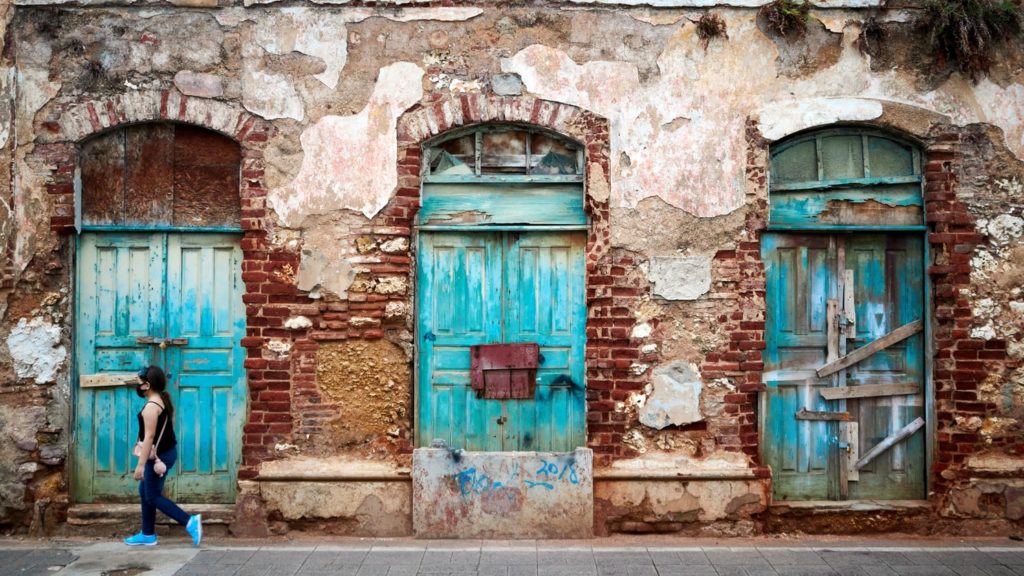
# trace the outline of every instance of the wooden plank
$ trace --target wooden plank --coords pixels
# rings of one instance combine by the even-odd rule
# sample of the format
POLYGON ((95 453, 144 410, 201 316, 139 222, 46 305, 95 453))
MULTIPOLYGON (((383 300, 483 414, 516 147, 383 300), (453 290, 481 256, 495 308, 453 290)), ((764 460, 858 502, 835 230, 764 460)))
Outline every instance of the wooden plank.
POLYGON ((796 420, 829 421, 848 421, 851 419, 849 413, 845 412, 815 411, 810 411, 804 408, 795 413, 796 420))
POLYGON ((136 372, 110 372, 106 373, 84 375, 80 376, 80 388, 86 388, 120 386, 133 384, 137 381, 136 372))
POLYGON ((840 332, 837 325, 838 315, 838 300, 834 299, 827 299, 826 315, 827 335, 827 361, 832 362, 839 358, 839 350, 840 332))
POLYGON ((845 441, 848 445, 845 462, 847 477, 848 482, 852 482, 859 481, 859 470, 856 466, 859 456, 859 422, 855 421, 850 421, 842 424, 845 441))
POLYGON ((820 377, 824 377, 851 366, 865 359, 875 353, 907 338, 923 330, 923 321, 915 320, 892 331, 864 346, 844 356, 817 369, 816 373, 820 377))
POLYGON ((850 387, 822 388, 818 391, 824 399, 831 400, 880 397, 915 394, 919 391, 919 385, 915 383, 904 383, 902 384, 890 384, 862 385, 850 387))
POLYGON ((854 275, 854 271, 851 269, 846 269, 844 273, 843 304, 842 313, 846 322, 845 333, 845 338, 856 338, 856 332, 855 292, 854 275))
POLYGON ((864 457, 857 461, 854 467, 858 470, 886 451, 899 442, 911 436, 919 429, 924 426, 924 419, 919 417, 895 433, 886 438, 870 450, 864 457))

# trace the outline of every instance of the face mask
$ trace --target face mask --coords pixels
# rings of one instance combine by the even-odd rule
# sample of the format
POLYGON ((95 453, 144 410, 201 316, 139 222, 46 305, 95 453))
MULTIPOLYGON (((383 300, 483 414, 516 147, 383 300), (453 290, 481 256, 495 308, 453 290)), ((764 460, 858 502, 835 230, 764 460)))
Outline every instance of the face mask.
POLYGON ((142 389, 141 384, 136 386, 135 391, 137 395, 141 398, 145 398, 146 396, 146 391, 142 389))

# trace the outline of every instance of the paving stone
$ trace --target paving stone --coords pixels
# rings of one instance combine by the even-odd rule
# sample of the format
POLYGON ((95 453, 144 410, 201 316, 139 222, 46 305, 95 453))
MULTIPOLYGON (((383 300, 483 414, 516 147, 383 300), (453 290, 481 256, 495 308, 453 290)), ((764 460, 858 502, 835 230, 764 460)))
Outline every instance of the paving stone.
POLYGON ((759 551, 765 559, 775 567, 786 566, 812 565, 821 566, 826 566, 826 563, 818 553, 811 551, 777 550, 779 549, 770 550, 760 549, 759 551))
POLYGON ((538 561, 538 551, 482 551, 480 559, 480 565, 493 564, 506 565, 510 566, 520 564, 536 564, 538 561))
POLYGON ((711 563, 717 567, 722 566, 738 565, 747 566, 761 566, 766 567, 771 566, 758 550, 753 550, 705 549, 704 552, 711 563))
POLYGON ((923 565, 901 566, 891 566, 892 570, 899 576, 956 576, 955 572, 950 569, 943 566, 933 565, 923 565))
POLYGON ((829 565, 833 567, 848 565, 856 566, 873 565, 887 565, 883 557, 876 553, 865 551, 850 551, 829 550, 818 552, 819 556, 829 565))
POLYGON ((716 576, 719 574, 712 565, 697 565, 693 566, 679 565, 667 565, 665 566, 657 566, 656 569, 658 572, 659 576, 716 576))
POLYGON ((780 576, 836 576, 836 571, 826 565, 772 565, 780 576))

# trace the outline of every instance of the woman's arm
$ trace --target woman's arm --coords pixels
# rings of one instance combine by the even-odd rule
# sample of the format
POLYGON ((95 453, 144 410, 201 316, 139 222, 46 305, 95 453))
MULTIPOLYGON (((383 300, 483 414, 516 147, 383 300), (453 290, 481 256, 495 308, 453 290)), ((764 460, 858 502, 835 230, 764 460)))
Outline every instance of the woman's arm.
POLYGON ((144 430, 140 454, 138 462, 134 472, 134 480, 143 480, 144 468, 155 439, 157 421, 161 409, 155 404, 147 403, 142 412, 144 424, 144 430))

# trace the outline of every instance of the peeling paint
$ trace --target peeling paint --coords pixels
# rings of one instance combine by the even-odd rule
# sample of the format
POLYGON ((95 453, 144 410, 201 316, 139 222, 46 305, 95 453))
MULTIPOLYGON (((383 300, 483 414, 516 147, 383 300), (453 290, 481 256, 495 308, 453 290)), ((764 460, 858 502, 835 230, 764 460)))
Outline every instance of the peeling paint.
POLYGON ((660 430, 670 425, 683 425, 703 420, 703 416, 700 409, 700 399, 703 386, 697 366, 686 362, 675 362, 666 366, 655 369, 652 374, 653 390, 638 414, 640 422, 649 427, 660 430))
POLYGON ((677 257, 655 257, 651 259, 647 276, 653 285, 652 293, 668 300, 694 300, 705 294, 710 290, 711 282, 711 258, 707 256, 681 256, 677 257))
POLYGON ((292 183, 269 192, 268 199, 286 225, 297 226, 310 214, 322 214, 345 209, 362 212, 367 218, 373 217, 386 205, 397 184, 396 161, 396 120, 398 115, 420 100, 423 93, 421 81, 424 71, 414 64, 401 62, 381 69, 374 92, 366 106, 359 114, 352 116, 325 116, 302 132, 301 141, 305 155, 299 173, 292 183))
POLYGON ((14 364, 15 372, 19 378, 33 379, 37 385, 55 381, 59 372, 63 367, 68 352, 61 341, 61 327, 38 317, 31 320, 22 317, 7 337, 7 346, 14 364))

